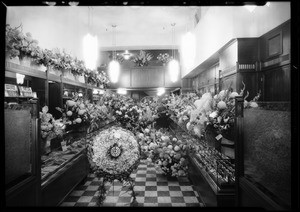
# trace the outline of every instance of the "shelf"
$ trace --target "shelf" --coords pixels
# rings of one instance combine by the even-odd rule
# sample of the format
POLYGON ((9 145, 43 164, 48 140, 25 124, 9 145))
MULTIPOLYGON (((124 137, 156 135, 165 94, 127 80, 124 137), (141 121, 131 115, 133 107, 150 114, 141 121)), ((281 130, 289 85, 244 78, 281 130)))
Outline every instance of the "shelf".
POLYGON ((22 66, 21 65, 6 61, 5 64, 5 69, 8 71, 25 75, 29 76, 34 77, 45 79, 47 79, 46 72, 41 71, 30 67, 22 66))

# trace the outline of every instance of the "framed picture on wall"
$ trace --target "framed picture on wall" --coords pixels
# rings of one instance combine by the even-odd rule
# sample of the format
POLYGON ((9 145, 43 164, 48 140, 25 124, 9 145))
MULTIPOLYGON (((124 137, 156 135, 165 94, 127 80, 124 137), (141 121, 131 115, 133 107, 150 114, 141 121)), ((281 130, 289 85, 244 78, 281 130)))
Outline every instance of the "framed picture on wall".
POLYGON ((282 33, 281 31, 277 33, 270 36, 267 40, 267 58, 271 58, 279 55, 282 54, 282 33))

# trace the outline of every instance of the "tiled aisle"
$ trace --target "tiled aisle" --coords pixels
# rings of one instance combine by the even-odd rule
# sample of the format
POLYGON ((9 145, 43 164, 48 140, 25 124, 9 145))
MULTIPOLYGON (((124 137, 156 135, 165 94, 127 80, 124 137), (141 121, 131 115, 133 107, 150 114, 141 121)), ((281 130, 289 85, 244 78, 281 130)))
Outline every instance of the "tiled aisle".
MULTIPOLYGON (((135 181, 135 185, 134 189, 138 195, 137 198, 138 206, 145 207, 151 206, 166 207, 202 207, 204 206, 197 192, 194 190, 192 185, 186 177, 177 179, 178 178, 168 178, 160 172, 156 170, 153 164, 148 165, 142 161, 135 172, 133 172, 131 176, 135 181)), ((60 206, 97 206, 98 188, 101 182, 92 174, 90 174, 87 179, 84 185, 78 185, 60 206)), ((131 201, 131 196, 127 189, 126 185, 122 187, 122 183, 115 181, 113 187, 111 184, 107 184, 107 188, 108 192, 105 200, 102 206, 129 206, 131 201)))

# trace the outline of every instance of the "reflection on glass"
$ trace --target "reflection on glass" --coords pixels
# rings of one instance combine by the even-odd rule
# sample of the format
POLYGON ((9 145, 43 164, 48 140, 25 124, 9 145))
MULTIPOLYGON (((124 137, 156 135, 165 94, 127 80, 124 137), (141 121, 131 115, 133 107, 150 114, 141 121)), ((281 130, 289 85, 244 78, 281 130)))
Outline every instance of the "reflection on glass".
POLYGON ((268 110, 260 108, 252 108, 244 111, 244 175, 260 189, 277 203, 286 206, 290 206, 291 202, 291 128, 290 124, 291 116, 290 111, 286 111, 268 110))

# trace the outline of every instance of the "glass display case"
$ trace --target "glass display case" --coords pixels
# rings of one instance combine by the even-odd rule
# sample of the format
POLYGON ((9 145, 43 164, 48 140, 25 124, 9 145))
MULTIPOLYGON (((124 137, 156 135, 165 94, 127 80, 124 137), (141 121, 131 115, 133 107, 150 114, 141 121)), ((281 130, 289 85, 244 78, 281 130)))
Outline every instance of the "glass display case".
MULTIPOLYGON (((291 207, 291 189, 292 185, 291 180, 291 118, 290 103, 280 102, 260 102, 258 108, 244 110, 243 124, 242 147, 239 153, 241 164, 239 166, 239 177, 253 188, 260 191, 260 195, 254 195, 262 197, 260 202, 273 202, 271 207, 268 203, 266 207, 275 208, 287 209, 291 207)), ((247 199, 253 198, 253 194, 251 194, 247 199)), ((246 196, 241 198, 246 200, 246 196)))
POLYGON ((203 200, 207 207, 208 206, 216 207, 217 206, 225 207, 228 206, 234 206, 235 186, 235 168, 234 159, 231 158, 220 152, 215 148, 211 146, 210 147, 204 137, 199 137, 195 135, 188 133, 182 126, 178 125, 175 119, 171 119, 170 129, 174 132, 179 139, 189 140, 192 144, 189 153, 188 157, 190 162, 189 169, 189 177, 198 192, 201 194, 204 192, 202 196, 205 198, 203 200))
POLYGON ((10 103, 5 100, 4 104, 5 134, 5 178, 6 200, 6 206, 33 206, 38 205, 39 199, 40 174, 39 165, 39 122, 40 122, 38 110, 38 98, 20 103, 10 103))

